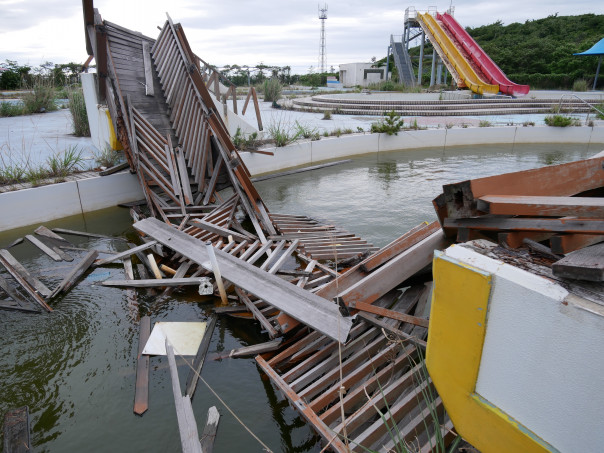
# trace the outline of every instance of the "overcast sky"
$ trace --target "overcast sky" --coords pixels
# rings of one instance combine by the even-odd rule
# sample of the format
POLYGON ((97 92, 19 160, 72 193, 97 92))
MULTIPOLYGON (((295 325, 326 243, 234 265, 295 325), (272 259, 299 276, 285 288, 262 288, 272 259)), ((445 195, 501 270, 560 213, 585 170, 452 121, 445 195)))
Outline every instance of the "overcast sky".
MULTIPOLYGON (((254 65, 260 62, 280 66, 290 65, 295 73, 308 73, 309 66, 318 67, 320 24, 316 2, 299 0, 162 0, 95 0, 94 5, 105 19, 155 38, 159 32, 156 26, 162 26, 168 12, 173 20, 182 24, 194 52, 209 63, 219 66, 227 64, 254 65)), ((35 66, 46 61, 57 63, 82 62, 87 58, 84 36, 81 0, 0 0, 0 62, 8 59, 35 66)), ((428 9, 434 2, 412 4, 390 0, 330 0, 328 4, 326 27, 327 66, 368 60, 374 56, 380 58, 385 57, 390 35, 402 35, 405 10, 410 5, 420 11, 428 9)), ((493 1, 458 0, 453 2, 456 18, 463 27, 486 25, 500 20, 505 24, 542 18, 552 15, 578 15, 587 13, 604 14, 604 0, 521 0, 493 1)), ((451 3, 436 4, 439 11, 445 11, 451 3)))

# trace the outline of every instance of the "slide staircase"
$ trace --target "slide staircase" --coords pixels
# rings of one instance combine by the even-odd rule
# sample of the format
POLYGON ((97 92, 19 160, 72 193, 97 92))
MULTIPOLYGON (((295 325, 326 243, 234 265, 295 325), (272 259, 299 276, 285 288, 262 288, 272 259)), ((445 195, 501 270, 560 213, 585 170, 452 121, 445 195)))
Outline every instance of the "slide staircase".
POLYGON ((410 57, 402 42, 396 42, 391 34, 391 44, 393 51, 393 57, 399 76, 400 81, 407 86, 415 87, 415 78, 410 57))
POLYGON ((455 39, 465 52, 482 72, 490 84, 499 85, 499 91, 504 94, 517 97, 527 95, 530 86, 517 84, 511 81, 458 22, 450 14, 446 13, 442 14, 438 13, 437 18, 455 39))
POLYGON ((457 82, 458 86, 468 88, 473 92, 479 94, 497 94, 499 91, 499 85, 490 83, 477 73, 473 66, 464 55, 462 51, 447 33, 442 25, 433 16, 428 13, 417 13, 417 20, 445 64, 457 82))

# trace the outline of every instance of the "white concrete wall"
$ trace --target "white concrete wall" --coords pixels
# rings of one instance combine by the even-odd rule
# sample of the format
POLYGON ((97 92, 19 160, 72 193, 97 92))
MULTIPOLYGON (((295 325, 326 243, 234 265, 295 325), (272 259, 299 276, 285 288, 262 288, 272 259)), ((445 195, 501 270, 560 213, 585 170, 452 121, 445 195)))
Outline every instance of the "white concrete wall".
POLYGON ((371 69, 372 63, 350 63, 348 64, 343 64, 339 65, 340 73, 340 80, 345 87, 351 87, 359 85, 362 86, 366 86, 370 80, 373 82, 380 82, 379 74, 369 74, 368 77, 377 77, 377 80, 369 79, 364 79, 364 69, 371 69))
POLYGON ((96 89, 96 73, 83 73, 80 74, 88 119, 90 128, 92 142, 95 147, 101 151, 108 148, 111 149, 110 140, 109 120, 107 114, 107 107, 98 104, 96 89))
POLYGON ((585 144, 602 143, 604 149, 604 127, 574 127, 570 128, 540 127, 512 127, 441 129, 401 131, 398 135, 376 134, 356 134, 326 138, 317 141, 299 142, 285 147, 262 149, 274 153, 274 156, 245 152, 240 153, 243 160, 253 175, 284 170, 298 166, 314 164, 324 161, 363 154, 434 147, 443 147, 467 145, 474 145, 538 143, 576 143, 585 144))
POLYGON ((0 205, 4 214, 0 217, 0 231, 11 229, 114 206, 118 204, 138 200, 144 198, 140 185, 136 176, 127 172, 105 176, 55 184, 0 194, 0 205))
POLYGON ((604 357, 601 346, 604 335, 604 307, 569 294, 565 289, 555 283, 520 269, 486 257, 462 246, 452 246, 445 252, 448 256, 493 274, 493 282, 488 309, 487 327, 476 389, 477 393, 562 452, 600 452, 604 443, 604 379, 604 357))

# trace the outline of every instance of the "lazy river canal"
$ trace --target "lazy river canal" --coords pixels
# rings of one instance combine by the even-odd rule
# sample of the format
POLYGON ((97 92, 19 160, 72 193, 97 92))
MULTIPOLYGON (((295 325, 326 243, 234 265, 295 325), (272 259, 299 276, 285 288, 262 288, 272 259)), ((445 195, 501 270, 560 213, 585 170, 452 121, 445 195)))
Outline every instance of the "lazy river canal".
MULTIPOLYGON (((31 417, 32 442, 37 451, 62 452, 102 451, 181 451, 167 360, 159 357, 151 358, 149 410, 142 418, 132 414, 138 333, 138 315, 154 301, 154 295, 140 291, 136 306, 122 289, 95 286, 96 282, 110 277, 123 278, 121 266, 109 266, 94 270, 68 294, 53 303, 54 313, 35 315, 0 310, 0 414, 18 406, 29 405, 31 417)), ((502 146, 453 148, 398 152, 364 156, 342 165, 256 183, 271 212, 303 214, 330 220, 381 247, 422 221, 436 219, 430 201, 440 193, 442 184, 484 176, 576 160, 590 156, 604 149, 602 144, 593 145, 502 146)), ((268 340, 254 322, 220 316, 202 376, 256 435, 274 451, 321 451, 321 442, 260 371, 252 358, 210 360, 234 348, 268 340)), ((215 452, 262 451, 262 446, 247 433, 201 382, 192 404, 199 427, 204 424, 208 407, 215 404, 222 414, 215 445, 215 452)), ((136 239, 127 209, 114 208, 46 223, 47 227, 61 227, 136 239)), ((193 292, 176 291, 171 300, 152 314, 152 321, 181 321, 206 320, 215 304, 212 299, 202 299, 193 292)), ((17 259, 52 289, 68 269, 39 254, 30 244, 21 244, 10 250, 17 259)), ((75 246, 122 251, 123 242, 68 236, 75 246)), ((0 247, 33 231, 34 227, 0 233, 0 247)), ((181 384, 189 370, 178 360, 181 384)))

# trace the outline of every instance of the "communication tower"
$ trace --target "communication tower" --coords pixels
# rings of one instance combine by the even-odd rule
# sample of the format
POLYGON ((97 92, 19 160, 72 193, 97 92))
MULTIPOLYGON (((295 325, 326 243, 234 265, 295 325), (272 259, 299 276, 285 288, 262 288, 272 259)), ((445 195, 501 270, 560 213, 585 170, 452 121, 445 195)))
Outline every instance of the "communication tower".
POLYGON ((327 19, 327 15, 328 7, 325 3, 322 8, 319 4, 318 7, 318 14, 321 21, 320 46, 320 50, 318 66, 320 73, 326 73, 326 55, 325 32, 325 20, 327 19))

